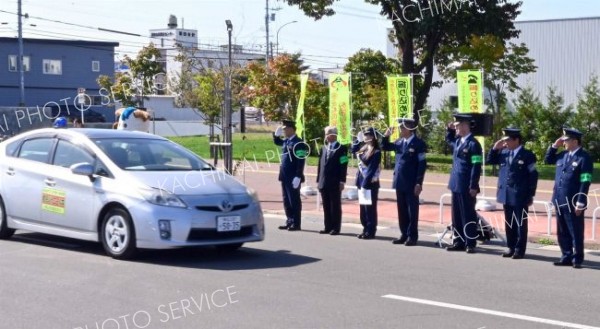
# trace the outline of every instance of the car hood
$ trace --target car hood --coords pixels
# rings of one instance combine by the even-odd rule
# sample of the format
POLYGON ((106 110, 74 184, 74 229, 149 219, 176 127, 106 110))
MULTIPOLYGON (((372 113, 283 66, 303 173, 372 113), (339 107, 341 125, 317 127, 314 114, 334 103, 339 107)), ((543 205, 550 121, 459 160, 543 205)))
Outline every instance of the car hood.
POLYGON ((236 194, 247 194, 247 188, 231 176, 221 171, 163 171, 147 172, 127 171, 127 173, 133 176, 142 183, 148 186, 161 189, 177 195, 187 196, 192 195, 236 194))

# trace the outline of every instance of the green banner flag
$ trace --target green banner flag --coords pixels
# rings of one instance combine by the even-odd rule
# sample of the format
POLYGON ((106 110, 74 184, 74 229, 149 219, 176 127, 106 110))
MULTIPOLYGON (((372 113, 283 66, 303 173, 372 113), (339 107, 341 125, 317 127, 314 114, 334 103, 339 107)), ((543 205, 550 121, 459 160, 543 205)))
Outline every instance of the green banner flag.
MULTIPOLYGON (((403 76, 387 76, 388 100, 389 122, 388 123, 390 127, 396 127, 398 118, 413 118, 413 103, 412 96, 413 92, 412 75, 405 75, 403 76)), ((395 141, 399 136, 399 131, 396 129, 390 138, 395 141)))
POLYGON ((459 112, 478 113, 484 113, 483 100, 483 73, 479 70, 465 70, 463 71, 457 71, 458 91, 458 100, 459 112))
POLYGON ((338 127, 338 141, 342 144, 348 144, 352 142, 351 131, 351 108, 350 85, 350 74, 331 74, 329 77, 329 89, 330 93, 329 104, 329 125, 338 127))
POLYGON ((296 132, 297 136, 299 136, 304 139, 304 103, 306 95, 306 89, 309 76, 308 74, 300 74, 300 96, 297 109, 296 116, 296 132))

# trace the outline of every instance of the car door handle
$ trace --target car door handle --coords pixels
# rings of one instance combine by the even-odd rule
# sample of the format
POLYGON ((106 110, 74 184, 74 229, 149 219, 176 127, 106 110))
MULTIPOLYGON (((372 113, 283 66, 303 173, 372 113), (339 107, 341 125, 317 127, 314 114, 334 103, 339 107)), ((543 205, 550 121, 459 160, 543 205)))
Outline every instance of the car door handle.
POLYGON ((44 180, 44 181, 47 186, 51 186, 52 187, 56 185, 56 183, 53 178, 48 178, 44 180))
POLYGON ((7 175, 12 176, 16 175, 15 174, 14 168, 10 167, 8 168, 7 169, 7 175))

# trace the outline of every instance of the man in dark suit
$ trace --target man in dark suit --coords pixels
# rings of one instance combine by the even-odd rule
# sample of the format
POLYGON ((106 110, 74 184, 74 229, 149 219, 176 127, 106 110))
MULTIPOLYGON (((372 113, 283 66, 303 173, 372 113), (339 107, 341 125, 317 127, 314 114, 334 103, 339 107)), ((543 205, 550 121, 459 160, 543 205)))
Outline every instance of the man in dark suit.
POLYGON ((500 165, 497 192, 497 202, 503 204, 505 217, 505 227, 508 249, 501 257, 511 257, 516 260, 524 257, 527 242, 528 228, 528 207, 532 205, 537 186, 538 174, 536 167, 536 157, 532 152, 524 148, 520 129, 507 128, 503 130, 504 135, 502 139, 498 140, 488 154, 487 164, 500 165))
POLYGON ((475 210, 476 196, 480 192, 479 183, 482 167, 483 158, 481 145, 471 133, 471 127, 474 123, 473 116, 466 114, 454 114, 455 122, 449 124, 446 137, 446 141, 453 149, 453 163, 448 186, 452 193, 452 222, 454 233, 454 240, 452 246, 447 247, 447 251, 466 251, 468 253, 474 253, 476 244, 477 232, 477 214, 475 210))
POLYGON ((284 208, 287 219, 285 225, 279 226, 279 229, 291 231, 297 231, 301 230, 301 213, 302 205, 300 195, 300 185, 305 180, 303 172, 305 164, 305 159, 308 155, 308 146, 304 141, 295 134, 296 130, 295 121, 283 120, 283 127, 278 127, 273 136, 274 143, 282 147, 280 171, 279 172, 279 181, 281 181, 284 208), (280 138, 283 134, 284 139, 280 138))
POLYGON ((390 142, 389 139, 393 131, 391 128, 386 131, 382 143, 382 149, 385 151, 395 151, 395 164, 393 180, 393 187, 396 191, 398 216, 398 221, 401 234, 399 238, 392 241, 393 244, 403 244, 407 246, 412 246, 416 245, 418 238, 419 196, 421 192, 426 168, 426 161, 425 156, 426 150, 426 146, 425 142, 415 135, 416 125, 415 119, 402 118, 398 120, 400 132, 400 137, 394 142, 390 142))
POLYGON ((339 235, 341 228, 341 218, 342 214, 341 199, 341 194, 344 188, 346 180, 348 160, 347 151, 347 147, 340 144, 337 140, 337 128, 332 126, 325 127, 325 139, 326 143, 323 147, 318 162, 318 171, 317 178, 318 188, 321 194, 322 202, 324 213, 324 230, 318 231, 321 234, 339 235))
POLYGON ((545 157, 545 164, 556 164, 555 182, 553 192, 552 201, 555 207, 557 215, 557 236, 562 255, 560 260, 553 264, 557 266, 572 266, 579 269, 584 259, 584 212, 588 205, 587 194, 592 181, 593 163, 588 153, 582 149, 581 142, 583 134, 579 130, 564 128, 562 137, 558 138, 547 150, 545 157), (558 148, 564 146, 565 150, 557 154, 558 148))

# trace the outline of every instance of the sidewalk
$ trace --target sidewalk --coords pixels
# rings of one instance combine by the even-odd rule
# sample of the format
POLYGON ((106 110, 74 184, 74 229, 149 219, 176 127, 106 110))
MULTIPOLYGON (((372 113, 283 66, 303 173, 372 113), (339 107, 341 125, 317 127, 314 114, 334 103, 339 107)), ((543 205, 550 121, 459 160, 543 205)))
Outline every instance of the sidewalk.
MULTIPOLYGON (((449 191, 446 187, 449 178, 449 174, 426 173, 425 180, 421 197, 424 201, 420 207, 419 230, 426 231, 443 232, 444 228, 451 223, 450 206, 450 197, 444 199, 442 214, 443 223, 440 223, 440 197, 449 191)), ((253 162, 245 164, 245 175, 241 167, 236 177, 241 181, 258 192, 263 210, 267 213, 283 214, 281 187, 278 181, 278 163, 257 163, 253 162)), ((547 210, 543 205, 537 204, 529 211, 529 241, 537 243, 541 239, 556 241, 556 219, 555 214, 550 215, 551 221, 549 226, 547 210), (550 226, 551 235, 547 235, 550 226)), ((594 209, 600 206, 600 184, 592 184, 590 191, 599 190, 591 193, 589 209, 585 212, 585 247, 591 249, 600 249, 600 223, 597 223, 595 240, 592 240, 592 217, 594 209)), ((394 192, 388 192, 380 191, 380 197, 378 205, 378 226, 397 227, 397 211, 394 192)), ((479 211, 480 215, 484 217, 494 228, 504 235, 504 220, 502 205, 496 204, 496 211, 479 211)), ((358 200, 342 200, 343 222, 348 223, 360 223, 358 200)), ((302 197, 304 218, 322 218, 322 209, 317 208, 317 196, 302 197)), ((539 180, 535 201, 550 201, 554 182, 545 180, 539 180)), ((482 192, 478 195, 495 198, 497 181, 496 177, 481 178, 482 192)), ((305 170, 306 182, 302 185, 315 187, 317 166, 306 166, 305 170)), ((392 179, 392 170, 383 170, 380 177, 382 189, 391 189, 392 179)), ((354 179, 356 172, 356 168, 348 168, 347 186, 354 186, 354 179)), ((600 218, 600 209, 597 214, 600 218)))

